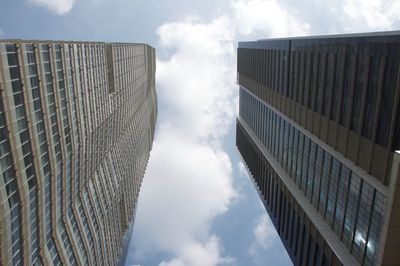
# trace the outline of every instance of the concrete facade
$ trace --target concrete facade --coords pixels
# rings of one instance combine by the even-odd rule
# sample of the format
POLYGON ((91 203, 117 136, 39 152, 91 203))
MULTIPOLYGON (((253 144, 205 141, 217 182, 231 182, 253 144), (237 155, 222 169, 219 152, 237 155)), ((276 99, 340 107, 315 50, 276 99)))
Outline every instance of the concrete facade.
POLYGON ((146 44, 137 44, 86 42, 2 40, 0 44, 0 203, 0 265, 115 265, 120 261, 123 245, 129 237, 125 234, 132 225, 139 191, 153 141, 157 112, 157 98, 155 90, 155 50, 146 44))

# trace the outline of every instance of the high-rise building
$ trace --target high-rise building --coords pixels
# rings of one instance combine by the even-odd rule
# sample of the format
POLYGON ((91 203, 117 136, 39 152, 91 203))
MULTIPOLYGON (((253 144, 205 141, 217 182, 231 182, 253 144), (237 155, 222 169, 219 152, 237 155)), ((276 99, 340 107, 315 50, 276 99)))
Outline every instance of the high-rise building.
POLYGON ((400 91, 400 32, 377 33, 261 40, 252 42, 240 42, 238 48, 237 82, 240 87, 240 105, 237 120, 237 146, 270 217, 294 265, 400 265, 400 115, 399 101, 400 91))
POLYGON ((0 265, 116 265, 121 260, 123 244, 127 239, 126 233, 132 225, 139 190, 152 145, 157 113, 157 99, 155 89, 155 50, 146 44, 87 42, 41 41, 1 40, 0 45, 0 243, 0 265))

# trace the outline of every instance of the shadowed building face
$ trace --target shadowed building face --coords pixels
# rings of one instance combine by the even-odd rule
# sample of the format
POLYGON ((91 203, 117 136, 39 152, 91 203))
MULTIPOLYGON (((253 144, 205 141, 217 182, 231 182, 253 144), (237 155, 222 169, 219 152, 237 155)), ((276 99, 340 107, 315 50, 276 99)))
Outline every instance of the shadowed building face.
POLYGON ((400 32, 380 33, 263 40, 239 43, 238 54, 238 84, 240 88, 240 105, 237 123, 237 146, 257 188, 267 210, 294 264, 299 265, 372 265, 397 263, 400 258, 400 236, 395 228, 400 225, 393 214, 398 212, 396 200, 400 155, 395 151, 400 149, 400 112, 399 108, 400 82, 400 32))

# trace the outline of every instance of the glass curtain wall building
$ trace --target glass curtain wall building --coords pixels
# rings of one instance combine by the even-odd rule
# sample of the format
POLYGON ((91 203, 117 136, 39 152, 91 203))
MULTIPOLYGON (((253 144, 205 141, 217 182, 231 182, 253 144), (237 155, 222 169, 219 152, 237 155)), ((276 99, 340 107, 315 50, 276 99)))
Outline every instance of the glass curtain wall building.
POLYGON ((237 147, 281 239, 295 265, 397 265, 400 260, 399 178, 400 152, 400 111, 399 107, 400 85, 400 31, 379 33, 262 40, 251 42, 240 42, 238 48, 237 82, 240 87, 240 105, 237 120, 237 147))
POLYGON ((123 245, 127 238, 126 232, 132 226, 139 190, 152 145, 157 113, 157 101, 155 89, 155 50, 148 45, 115 43, 46 41, 0 40, 0 246, 0 265, 116 265, 121 259, 123 245))

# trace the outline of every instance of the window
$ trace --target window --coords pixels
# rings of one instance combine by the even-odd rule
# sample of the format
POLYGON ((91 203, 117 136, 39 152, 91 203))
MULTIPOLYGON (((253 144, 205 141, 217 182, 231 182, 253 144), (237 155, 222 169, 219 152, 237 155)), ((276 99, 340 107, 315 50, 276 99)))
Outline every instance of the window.
POLYGON ((339 48, 339 52, 335 55, 336 59, 335 71, 334 76, 332 94, 331 114, 330 115, 331 120, 336 121, 337 119, 337 113, 339 102, 339 97, 343 82, 342 79, 344 78, 343 76, 344 58, 345 60, 344 55, 340 51, 343 49, 339 48))
POLYGON ((360 200, 357 217, 357 222, 354 237, 353 248, 352 252, 360 263, 362 263, 364 255, 365 245, 367 241, 367 233, 369 224, 370 214, 374 193, 374 189, 370 185, 364 182, 362 184, 360 200))
POLYGON ((356 220, 357 210, 358 206, 360 189, 361 185, 361 178, 356 175, 352 172, 350 183, 350 188, 347 203, 346 213, 345 216, 343 232, 342 240, 349 249, 351 249, 354 233, 354 228, 356 220))
POLYGON ((315 164, 314 177, 314 181, 313 192, 312 201, 313 205, 317 208, 318 206, 320 185, 321 181, 322 171, 321 173, 322 168, 323 156, 324 152, 322 148, 318 146, 317 149, 316 159, 315 164))
POLYGON ((319 205, 318 209, 323 216, 324 216, 326 209, 326 203, 329 186, 329 181, 330 171, 331 161, 332 157, 326 152, 324 152, 324 158, 322 170, 321 184, 320 188, 319 199, 319 205))
POLYGON ((292 178, 295 179, 296 175, 297 156, 298 148, 299 137, 299 133, 297 129, 294 129, 294 133, 293 148, 292 162, 291 175, 292 178))
POLYGON ((314 107, 314 111, 318 113, 322 114, 322 103, 324 96, 325 91, 326 75, 326 71, 327 53, 322 50, 320 51, 319 60, 319 64, 317 80, 316 79, 317 85, 315 94, 314 107))
POLYGON ((314 175, 315 163, 316 157, 315 159, 317 146, 314 142, 310 141, 310 150, 308 154, 309 160, 308 166, 307 183, 306 193, 307 197, 311 202, 312 199, 312 195, 314 180, 314 175))
POLYGON ((352 79, 353 73, 355 66, 355 56, 348 53, 346 53, 345 60, 345 73, 343 89, 342 100, 342 104, 340 114, 340 119, 339 123, 344 127, 348 127, 348 120, 350 109, 350 93, 352 85, 352 79))
POLYGON ((397 117, 396 123, 395 134, 393 140, 393 145, 392 150, 400 150, 400 112, 398 112, 397 117))
POLYGON ((326 219, 329 225, 332 225, 333 221, 334 211, 336 203, 336 195, 338 186, 339 178, 340 163, 337 159, 333 158, 332 160, 332 164, 329 183, 329 186, 326 211, 326 219))
POLYGON ((300 51, 300 63, 299 61, 300 66, 299 79, 299 84, 297 94, 297 99, 296 99, 298 103, 302 103, 303 92, 304 90, 305 77, 306 61, 306 54, 304 50, 300 51))
POLYGON ((305 50, 306 56, 306 63, 305 76, 305 80, 302 97, 301 102, 301 104, 306 106, 308 97, 309 97, 308 94, 310 87, 310 80, 312 72, 312 54, 308 48, 306 52, 305 50))
POLYGON ((23 100, 24 101, 22 92, 20 92, 15 94, 14 95, 14 104, 15 106, 19 106, 23 104, 23 100))
POLYGON ((311 52, 311 57, 312 57, 311 61, 311 65, 312 73, 311 82, 308 97, 308 107, 309 109, 313 109, 314 105, 314 98, 317 85, 316 83, 318 75, 318 71, 319 65, 318 67, 319 58, 319 54, 317 51, 313 50, 311 52))
POLYGON ((300 186, 301 188, 302 170, 302 164, 304 148, 303 147, 304 140, 304 136, 303 134, 299 132, 299 141, 297 158, 297 162, 296 173, 295 178, 296 176, 296 182, 299 188, 300 186))
POLYGON ((322 100, 322 115, 328 118, 329 118, 329 114, 331 102, 332 86, 334 74, 335 57, 328 49, 326 58, 325 75, 325 83, 322 95, 321 94, 322 100))
POLYGON ((15 67, 10 67, 9 70, 10 76, 10 80, 13 80, 20 79, 20 75, 19 68, 18 66, 13 66, 15 67))
POLYGON ((18 64, 18 58, 16 53, 7 53, 8 65, 11 66, 17 66, 18 64))
POLYGON ((385 196, 379 192, 376 192, 373 206, 371 216, 370 228, 367 245, 365 253, 366 253, 364 264, 367 265, 375 265, 378 252, 380 234, 383 220, 385 196))
POLYGON ((340 179, 338 185, 338 190, 337 201, 334 220, 334 224, 333 228, 336 234, 340 236, 341 234, 343 223, 345 209, 347 201, 348 190, 349 188, 350 170, 342 164, 340 174, 340 179))
POLYGON ((356 74, 355 78, 354 91, 352 107, 352 112, 350 128, 357 133, 361 133, 361 123, 360 119, 361 115, 361 105, 363 100, 365 81, 368 71, 367 66, 367 57, 359 54, 358 58, 358 62, 356 66, 356 74))
POLYGON ((394 102, 394 96, 396 88, 396 84, 398 71, 399 59, 399 49, 397 48, 398 44, 391 43, 387 44, 388 48, 388 54, 386 58, 386 63, 383 81, 383 87, 381 97, 380 109, 379 113, 377 133, 376 138, 376 142, 383 147, 387 147, 388 137, 389 137, 391 120, 392 113, 394 102))

